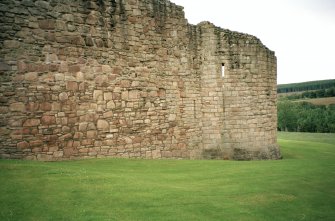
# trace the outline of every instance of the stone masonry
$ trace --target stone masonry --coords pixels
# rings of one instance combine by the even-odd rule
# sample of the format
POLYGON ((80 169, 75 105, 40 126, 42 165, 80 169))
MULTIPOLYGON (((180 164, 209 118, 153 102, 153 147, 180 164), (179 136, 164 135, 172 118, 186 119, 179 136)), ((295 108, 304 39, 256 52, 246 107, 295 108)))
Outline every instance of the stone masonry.
POLYGON ((279 159, 280 154, 276 138, 277 119, 276 106, 276 58, 273 52, 266 48, 256 37, 219 28, 208 22, 203 22, 197 25, 188 24, 182 8, 167 0, 1 0, 0 8, 0 158, 43 160, 55 160, 110 157, 139 158, 232 159, 241 160, 264 159, 279 159), (221 76, 222 68, 225 74, 221 76))

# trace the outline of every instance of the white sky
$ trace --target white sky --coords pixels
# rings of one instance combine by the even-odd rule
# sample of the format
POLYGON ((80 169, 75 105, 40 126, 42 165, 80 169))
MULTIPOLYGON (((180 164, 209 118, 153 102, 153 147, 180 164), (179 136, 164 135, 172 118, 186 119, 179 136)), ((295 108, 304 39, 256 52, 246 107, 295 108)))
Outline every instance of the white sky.
POLYGON ((278 84, 328 79, 335 79, 335 0, 204 0, 169 0, 184 7, 185 15, 190 24, 196 24, 202 21, 209 21, 220 27, 240 32, 251 34, 257 37, 271 50, 275 51, 277 57, 278 67, 278 84))

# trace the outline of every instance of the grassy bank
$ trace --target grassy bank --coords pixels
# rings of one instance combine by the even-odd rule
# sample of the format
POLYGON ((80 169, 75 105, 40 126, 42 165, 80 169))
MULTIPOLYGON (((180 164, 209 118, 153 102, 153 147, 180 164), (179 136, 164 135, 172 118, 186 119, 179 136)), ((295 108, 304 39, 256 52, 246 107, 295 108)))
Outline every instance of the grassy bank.
POLYGON ((208 220, 258 220, 335 220, 335 188, 335 136, 324 134, 313 134, 279 133, 279 141, 284 159, 279 161, 259 161, 245 162, 223 161, 132 160, 110 159, 45 163, 41 162, 0 160, 0 220, 124 220, 208 220))

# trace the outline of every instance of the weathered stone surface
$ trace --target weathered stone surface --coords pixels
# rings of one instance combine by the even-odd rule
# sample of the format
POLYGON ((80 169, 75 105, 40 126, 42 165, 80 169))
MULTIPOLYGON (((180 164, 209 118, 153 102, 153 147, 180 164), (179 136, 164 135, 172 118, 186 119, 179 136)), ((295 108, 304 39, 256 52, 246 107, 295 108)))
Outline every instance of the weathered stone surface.
POLYGON ((73 81, 69 81, 68 83, 67 81, 66 89, 70 91, 77 91, 78 90, 78 86, 77 82, 73 81))
POLYGON ((59 94, 59 100, 62 101, 67 101, 68 99, 68 94, 65 92, 63 92, 59 94))
POLYGON ((5 48, 9 48, 13 49, 18 48, 20 47, 20 43, 18 41, 14 40, 5 40, 4 42, 4 46, 5 48))
POLYGON ((0 59, 0 71, 10 71, 11 70, 11 66, 10 66, 4 62, 3 63, 0 59))
POLYGON ((105 131, 109 131, 109 123, 105 120, 98 120, 97 123, 97 129, 100 130, 105 131))
POLYGON ((40 120, 38 119, 28 119, 24 122, 23 126, 26 127, 31 127, 38 126, 40 124, 40 120))
POLYGON ((0 154, 8 159, 20 156, 24 159, 53 160, 95 157, 123 157, 156 159, 160 158, 225 159, 250 160, 255 159, 279 159, 280 154, 276 139, 276 58, 273 52, 267 49, 256 37, 220 28, 208 22, 192 25, 186 22, 182 8, 166 0, 154 1, 149 0, 107 1, 91 1, 87 4, 80 1, 37 1, 23 1, 21 5, 14 1, 6 1, 6 7, 0 7, 0 14, 5 16, 0 22, 2 30, 0 37, 0 115, 0 154), (222 69, 226 72, 223 78, 222 69))
POLYGON ((16 102, 18 103, 14 103, 10 104, 10 109, 9 107, 10 111, 16 112, 14 111, 23 112, 25 111, 25 104, 21 102, 16 102))
POLYGON ((44 125, 52 125, 56 123, 56 119, 55 116, 43 116, 41 119, 41 123, 44 125))
POLYGON ((103 91, 101 90, 94 90, 93 95, 93 99, 96 101, 102 101, 103 99, 103 91))
POLYGON ((25 75, 25 80, 30 81, 36 81, 38 76, 39 75, 35 72, 30 72, 26 74, 25 75))
POLYGON ((39 27, 42 29, 51 30, 55 28, 55 22, 54 20, 46 19, 44 20, 42 20, 38 21, 39 27))
POLYGON ((21 149, 26 149, 30 147, 29 143, 25 141, 21 141, 23 142, 19 142, 17 145, 18 148, 21 149))

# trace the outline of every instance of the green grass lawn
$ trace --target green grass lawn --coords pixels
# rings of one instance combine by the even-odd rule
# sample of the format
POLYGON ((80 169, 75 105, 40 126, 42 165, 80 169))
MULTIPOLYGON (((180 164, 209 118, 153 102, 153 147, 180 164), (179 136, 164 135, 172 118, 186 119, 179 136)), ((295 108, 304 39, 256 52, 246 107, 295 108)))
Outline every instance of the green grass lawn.
POLYGON ((41 162, 0 160, 0 220, 118 220, 122 221, 133 220, 172 220, 187 220, 262 221, 276 220, 289 221, 307 220, 311 221, 326 220, 335 220, 335 134, 322 134, 279 133, 279 141, 284 159, 277 161, 216 161, 166 160, 135 160, 113 159, 90 160, 59 162, 41 162))

